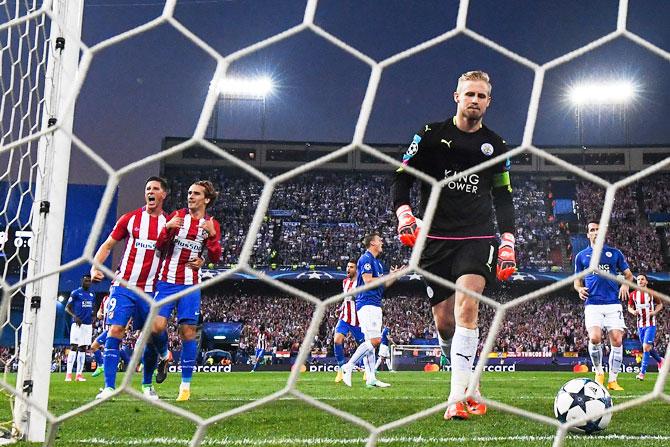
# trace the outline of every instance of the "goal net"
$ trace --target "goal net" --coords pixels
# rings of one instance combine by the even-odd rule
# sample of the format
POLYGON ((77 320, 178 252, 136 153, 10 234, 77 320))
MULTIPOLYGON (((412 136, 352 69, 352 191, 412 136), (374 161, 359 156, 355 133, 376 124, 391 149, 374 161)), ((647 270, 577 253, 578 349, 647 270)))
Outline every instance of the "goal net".
MULTIPOLYGON (((616 30, 571 52, 540 65, 468 28, 469 0, 459 1, 456 26, 433 38, 382 60, 376 60, 314 23, 318 0, 308 0, 301 23, 224 57, 174 16, 177 0, 166 0, 160 17, 89 47, 80 41, 83 0, 0 0, 0 188, 0 251, 2 266, 0 321, 3 343, 0 347, 0 359, 5 375, 0 387, 15 402, 13 429, 15 437, 54 445, 60 424, 99 405, 102 401, 91 402, 59 416, 48 412, 49 380, 58 274, 74 265, 60 265, 65 193, 75 98, 97 53, 158 27, 168 26, 206 53, 217 65, 194 133, 189 140, 170 149, 170 155, 198 144, 252 175, 264 184, 238 263, 228 275, 238 272, 252 275, 281 290, 312 303, 316 307, 295 364, 304 364, 328 306, 341 301, 345 293, 324 300, 255 271, 248 262, 276 185, 356 150, 399 168, 402 164, 363 142, 383 71, 399 62, 462 34, 531 70, 534 77, 521 145, 508 153, 509 158, 530 152, 607 189, 600 225, 604 228, 609 222, 615 191, 670 164, 668 159, 614 184, 534 147, 533 138, 545 73, 617 38, 626 38, 670 62, 670 54, 626 29, 628 1, 620 0, 616 30), (231 64, 253 53, 303 32, 316 35, 370 67, 370 75, 351 143, 327 155, 271 178, 206 140, 206 131, 220 92, 214 87, 226 75, 231 64), (6 374, 16 371, 16 383, 6 374)), ((210 426, 284 397, 294 398, 366 430, 368 446, 376 445, 383 434, 444 410, 446 402, 377 427, 358 416, 339 409, 298 390, 299 368, 293 369, 283 389, 206 419, 186 409, 164 402, 151 402, 131 387, 128 374, 118 390, 189 421, 198 426, 189 445, 201 445, 210 426)), ((572 283, 573 276, 503 304, 482 296, 481 303, 497 310, 470 384, 477 382, 507 310, 572 283)), ((408 167, 406 171, 430 184, 433 192, 423 219, 428 228, 435 212, 437 193, 447 184, 503 161, 499 156, 478 166, 440 181, 408 167)), ((493 408, 529 418, 556 428, 555 445, 562 445, 569 425, 494 400, 485 401, 493 408)), ((109 173, 108 190, 115 188, 122 175, 160 159, 153 155, 116 171, 86 149, 86 153, 109 173)), ((83 257, 75 262, 91 262, 108 202, 103 201, 83 257)), ((454 290, 455 284, 433 276, 417 267, 427 232, 423 232, 412 253, 409 268, 454 290)), ((635 406, 664 395, 660 386, 635 402, 635 406)), ((597 242, 590 271, 594 270, 606 235, 602 231, 597 242)), ((132 362, 137 362, 145 339, 140 339, 132 362)), ((662 385, 669 366, 665 366, 657 385, 662 385)), ((613 412, 629 407, 631 403, 613 407, 613 412)), ((425 352, 435 347, 407 348, 425 352)), ((408 352, 396 346, 393 352, 408 352)), ((154 302, 151 316, 158 309, 154 302)))

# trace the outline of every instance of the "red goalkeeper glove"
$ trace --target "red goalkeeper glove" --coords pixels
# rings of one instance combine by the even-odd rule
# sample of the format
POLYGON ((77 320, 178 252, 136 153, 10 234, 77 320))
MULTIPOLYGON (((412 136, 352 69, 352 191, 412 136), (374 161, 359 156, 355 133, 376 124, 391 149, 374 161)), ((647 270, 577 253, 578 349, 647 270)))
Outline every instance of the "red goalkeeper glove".
POLYGON ((510 233, 503 233, 501 236, 501 241, 499 246, 496 273, 498 280, 505 281, 509 279, 516 271, 515 253, 514 249, 515 239, 514 235, 510 233))
POLYGON ((402 244, 409 247, 413 247, 419 235, 421 223, 421 220, 412 215, 412 211, 409 205, 402 205, 395 211, 399 222, 397 230, 398 230, 399 238, 402 244))

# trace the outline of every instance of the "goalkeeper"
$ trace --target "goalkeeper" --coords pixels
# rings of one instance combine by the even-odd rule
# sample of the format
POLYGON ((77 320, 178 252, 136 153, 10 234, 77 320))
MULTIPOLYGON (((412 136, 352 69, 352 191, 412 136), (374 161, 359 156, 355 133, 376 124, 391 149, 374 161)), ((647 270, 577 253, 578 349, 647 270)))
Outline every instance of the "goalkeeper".
MULTIPOLYGON (((493 283, 497 277, 501 281, 507 280, 516 270, 514 247, 514 210, 509 175, 510 161, 506 160, 446 184, 441 191, 430 230, 419 263, 420 267, 465 289, 481 294, 487 284, 493 283), (493 204, 501 236, 499 244, 495 235, 493 216, 493 204)), ((452 176, 509 151, 504 141, 481 122, 491 100, 491 86, 488 75, 481 71, 471 71, 460 76, 454 98, 457 105, 456 115, 446 121, 428 124, 415 135, 403 158, 403 163, 439 180, 452 176)), ((431 306, 443 353, 451 358, 452 374, 449 400, 456 402, 448 407, 444 415, 445 419, 468 419, 470 414, 485 414, 486 408, 477 390, 474 399, 465 400, 466 389, 474 363, 479 340, 478 319, 478 300, 427 280, 427 293, 431 306)), ((400 241, 409 247, 413 246, 421 230, 421 221, 413 215, 409 193, 416 178, 401 168, 396 171, 391 188, 394 207, 399 222, 398 229, 400 241)), ((424 211, 430 194, 430 185, 421 182, 420 209, 424 211)))

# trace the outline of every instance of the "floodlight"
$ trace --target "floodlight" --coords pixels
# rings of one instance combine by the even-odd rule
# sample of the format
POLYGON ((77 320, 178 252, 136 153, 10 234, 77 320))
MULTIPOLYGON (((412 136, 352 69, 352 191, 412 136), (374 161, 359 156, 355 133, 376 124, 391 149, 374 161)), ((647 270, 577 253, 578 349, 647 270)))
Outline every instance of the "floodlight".
POLYGON ((630 81, 615 81, 611 82, 595 82, 578 84, 571 87, 568 93, 569 98, 572 103, 577 106, 593 104, 597 105, 612 104, 625 104, 629 102, 634 98, 636 91, 636 87, 634 83, 630 81))
POLYGON ((220 81, 218 85, 219 91, 223 97, 233 99, 239 99, 264 100, 268 95, 272 93, 274 86, 272 79, 268 77, 260 77, 256 78, 225 78, 220 81))

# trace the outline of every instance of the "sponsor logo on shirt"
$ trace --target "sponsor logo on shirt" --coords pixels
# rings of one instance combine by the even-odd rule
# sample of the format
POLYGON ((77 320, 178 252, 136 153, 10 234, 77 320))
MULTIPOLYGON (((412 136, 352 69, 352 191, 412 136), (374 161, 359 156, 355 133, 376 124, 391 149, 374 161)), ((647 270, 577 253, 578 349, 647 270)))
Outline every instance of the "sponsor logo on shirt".
MULTIPOLYGON (((480 180, 479 175, 475 174, 471 174, 462 178, 461 178, 456 181, 452 181, 447 183, 446 187, 452 190, 463 191, 469 193, 476 194, 477 192, 478 186, 477 186, 480 180)), ((445 178, 451 177, 460 173, 454 170, 444 170, 445 178)))
POLYGON ((187 239, 182 238, 178 236, 175 240, 175 246, 182 249, 186 249, 194 251, 201 251, 202 247, 202 243, 187 239))
POLYGON ((156 248, 156 241, 144 239, 135 239, 135 241, 134 245, 136 249, 155 250, 156 248))

